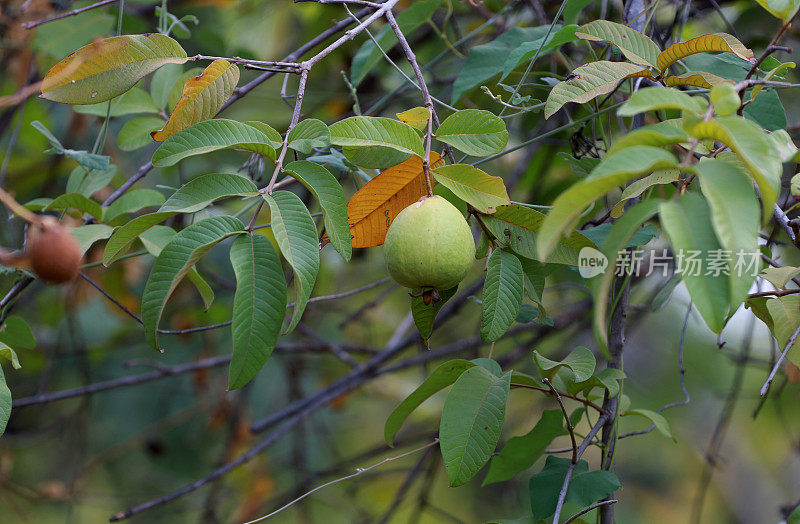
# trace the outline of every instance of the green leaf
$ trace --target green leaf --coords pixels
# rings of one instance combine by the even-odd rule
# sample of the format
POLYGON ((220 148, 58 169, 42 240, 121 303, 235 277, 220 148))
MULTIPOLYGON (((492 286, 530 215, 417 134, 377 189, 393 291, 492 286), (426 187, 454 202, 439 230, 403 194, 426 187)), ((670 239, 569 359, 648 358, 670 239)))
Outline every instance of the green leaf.
POLYGON ((109 100, 129 90, 143 77, 168 63, 183 63, 187 61, 187 55, 178 42, 165 35, 156 33, 145 35, 125 35, 97 40, 79 49, 54 66, 47 74, 42 83, 42 97, 57 102, 71 104, 92 104, 109 100))
MULTIPOLYGON (((767 299, 766 306, 772 321, 770 328, 778 343, 779 347, 779 351, 783 351, 800 323, 800 296, 796 295, 787 295, 782 297, 767 299)), ((787 354, 787 359, 795 365, 800 365, 800 338, 799 336, 787 354)))
POLYGON ((103 170, 88 170, 82 167, 76 167, 71 173, 68 179, 65 193, 80 193, 85 196, 90 197, 95 193, 108 185, 116 173, 116 166, 110 166, 110 168, 103 170))
POLYGON ((13 348, 12 348, 3 342, 0 342, 0 357, 4 358, 9 361, 14 369, 21 369, 21 365, 17 355, 13 348))
POLYGON ((454 383, 459 376, 466 370, 475 366, 473 362, 460 359, 454 359, 439 365, 423 383, 419 386, 395 408, 386 420, 384 431, 384 437, 387 444, 392 447, 394 446, 394 438, 405 420, 413 411, 427 399, 437 392, 454 383))
POLYGON ((251 380, 259 371, 271 354, 279 335, 286 308, 287 288, 281 262, 271 243, 266 237, 256 234, 245 234, 235 239, 231 247, 230 256, 237 282, 234 300, 232 321, 233 351, 229 374, 229 390, 237 389, 251 380))
POLYGON ((562 368, 570 370, 574 378, 574 381, 579 383, 587 380, 593 375, 596 365, 596 360, 592 352, 585 347, 579 346, 572 351, 567 357, 560 361, 553 361, 539 354, 537 350, 533 352, 533 356, 534 362, 542 378, 546 378, 552 380, 556 373, 562 368))
POLYGON ((650 421, 662 435, 675 441, 675 439, 670 430, 669 424, 662 414, 646 409, 630 409, 621 414, 621 416, 631 416, 631 415, 643 417, 650 421))
POLYGON ((255 128, 265 134, 269 139, 274 149, 278 150, 282 147, 283 141, 282 135, 276 130, 266 123, 258 121, 248 121, 244 123, 255 128))
POLYGON ((633 116, 643 112, 672 109, 670 110, 688 111, 692 113, 701 114, 705 112, 708 105, 708 101, 701 97, 693 96, 679 90, 663 87, 648 87, 637 90, 617 111, 620 116, 633 116))
POLYGON ((536 41, 544 37, 549 29, 549 24, 537 27, 529 28, 512 27, 491 42, 473 47, 470 51, 453 85, 452 101, 456 102, 468 90, 503 72, 505 63, 512 51, 527 42, 536 41))
POLYGON ((486 342, 492 342, 498 339, 506 332, 520 312, 523 296, 523 272, 520 260, 513 254, 501 249, 496 249, 488 259, 486 279, 484 286, 480 333, 482 339, 486 342))
POLYGON ((613 218, 619 218, 625 213, 625 204, 632 199, 639 197, 650 188, 659 185, 671 184, 679 180, 680 172, 678 169, 666 169, 664 170, 659 170, 648 176, 633 182, 624 189, 619 201, 612 210, 610 216, 613 218))
MULTIPOLYGON (((554 514, 561 489, 571 462, 569 458, 561 458, 549 455, 542 471, 532 476, 529 483, 531 507, 535 519, 546 519, 554 514)), ((588 463, 584 460, 580 460, 575 466, 569 485, 565 500, 578 506, 584 508, 610 495, 620 488, 621 484, 618 479, 613 473, 606 471, 588 471, 588 463)))
POLYGON ((444 120, 436 131, 435 135, 436 139, 452 146, 466 154, 473 156, 486 156, 497 153, 503 150, 507 144, 509 135, 504 121, 489 111, 473 109, 468 109, 454 112, 444 120))
POLYGON ((146 283, 142 299, 142 317, 147 341, 154 349, 159 349, 157 331, 159 322, 168 299, 180 281, 197 261, 215 245, 228 237, 241 233, 245 227, 238 219, 227 216, 216 216, 199 221, 180 231, 171 242, 167 244, 156 259, 146 283))
POLYGON ((311 154, 314 148, 329 148, 331 136, 330 131, 326 125, 321 121, 316 119, 306 119, 301 121, 290 131, 287 139, 288 143, 288 147, 305 154, 311 154))
POLYGON ((45 211, 67 209, 75 209, 83 213, 88 214, 100 221, 103 216, 103 211, 100 204, 79 193, 69 193, 60 196, 55 199, 43 209, 45 211))
POLYGON ((288 191, 276 191, 270 195, 265 193, 262 196, 271 209, 271 229, 283 255, 295 271, 294 279, 295 301, 293 314, 288 327, 284 330, 284 334, 291 332, 299 321, 315 284, 320 265, 319 244, 315 223, 300 198, 288 191))
POLYGON ((23 318, 12 315, 6 318, 2 326, 0 326, 0 341, 19 349, 34 349, 36 344, 34 337, 27 322, 23 318))
POLYGON ((11 414, 12 406, 12 396, 10 390, 7 385, 3 371, 0 365, 0 437, 4 432, 11 414))
POLYGON ((658 212, 661 201, 656 199, 651 199, 643 201, 627 210, 621 218, 614 223, 602 245, 601 251, 611 264, 602 275, 602 278, 594 282, 593 290, 594 310, 594 329, 596 337, 602 350, 607 353, 607 323, 606 316, 608 309, 608 298, 617 268, 615 266, 618 252, 628 245, 630 239, 640 230, 640 226, 658 212))
POLYGON ((745 107, 743 114, 747 119, 756 123, 767 131, 774 132, 784 130, 787 126, 787 119, 785 109, 777 92, 773 90, 765 92, 745 107))
POLYGON ((779 268, 769 267, 763 269, 759 276, 767 280, 771 283, 778 289, 785 289, 790 280, 800 274, 800 268, 791 266, 784 266, 779 268))
POLYGON ((576 183, 558 196, 540 229, 536 246, 539 260, 544 260, 553 250, 564 232, 573 228, 581 214, 593 201, 615 188, 628 182, 643 174, 650 174, 656 170, 677 167, 678 161, 672 154, 664 150, 649 146, 635 146, 623 150, 603 160, 589 177, 576 183))
MULTIPOLYGON (((155 225, 140 235, 139 238, 146 250, 154 257, 158 257, 165 246, 174 239, 177 234, 175 230, 168 226, 155 225)), ((192 267, 187 274, 188 279, 192 282, 203 300, 205 310, 209 309, 215 297, 214 291, 206 281, 199 273, 196 267, 192 267)))
POLYGON ((318 200, 322 208, 325 230, 333 246, 347 262, 351 259, 352 245, 346 207, 347 203, 342 187, 336 179, 326 168, 316 163, 308 161, 296 161, 287 165, 284 170, 303 184, 318 200))
POLYGON ((579 103, 585 103, 594 98, 611 92, 624 79, 636 77, 651 77, 649 70, 640 66, 625 62, 595 61, 576 68, 569 79, 558 83, 549 93, 545 107, 545 118, 547 119, 568 102, 579 103))
MULTIPOLYGON (((536 259, 536 238, 542 223, 547 216, 531 208, 515 205, 499 206, 495 213, 489 216, 483 215, 477 217, 485 226, 499 241, 504 243, 516 253, 529 259, 536 259)), ((579 232, 575 231, 568 237, 562 238, 547 259, 548 263, 566 264, 574 266, 578 266, 578 254, 583 247, 596 247, 594 243, 579 232)))
POLYGON ((780 179, 782 172, 782 166, 779 153, 775 144, 757 124, 736 116, 716 117, 709 121, 686 125, 687 132, 699 139, 712 139, 726 144, 741 160, 749 170, 759 189, 762 200, 762 215, 764 224, 771 218, 780 187, 780 179))
POLYGON ((414 128, 397 120, 381 117, 371 117, 355 116, 337 122, 330 126, 331 144, 343 147, 343 151, 348 160, 359 166, 370 168, 387 168, 405 161, 413 155, 424 157, 424 150, 421 138, 414 128))
POLYGON ((164 120, 158 117, 148 116, 137 116, 125 123, 117 135, 117 142, 121 150, 126 151, 132 151, 148 145, 154 143, 150 133, 160 129, 164 126, 164 120))
POLYGON ((427 305, 424 302, 423 296, 411 296, 411 311, 416 326, 422 338, 425 342, 427 347, 428 341, 432 334, 434 323, 436 316, 444 304, 457 293, 458 285, 450 289, 439 292, 439 300, 434 301, 427 305))
POLYGON ((471 205, 482 213, 494 213, 496 207, 511 204, 502 178, 490 175, 479 169, 467 164, 453 164, 436 168, 432 172, 437 181, 449 189, 458 197, 471 205))
POLYGON ((238 175, 222 173, 205 175, 192 179, 170 196, 157 212, 144 215, 135 218, 115 230, 106 246, 102 263, 107 266, 122 256, 139 235, 177 213, 192 213, 203 209, 216 200, 223 198, 237 196, 257 196, 257 188, 251 180, 238 175))
POLYGON ((542 454, 553 439, 566 433, 563 424, 563 416, 560 410, 545 410, 540 419, 530 432, 523 436, 512 437, 497 455, 492 458, 487 475, 484 480, 483 485, 506 481, 523 471, 531 467, 542 454))
POLYGON ((140 88, 136 86, 116 99, 96 104, 77 106, 73 108, 76 112, 105 118, 108 110, 108 103, 111 102, 111 108, 110 117, 117 117, 132 114, 157 114, 159 110, 152 98, 147 92, 140 88))
POLYGON ((156 71, 153 75, 150 82, 150 94, 153 100, 159 109, 166 109, 168 105, 170 92, 183 73, 183 67, 179 64, 167 64, 156 71))
POLYGON ((419 131, 423 132, 427 130, 429 121, 431 118, 431 111, 426 107, 416 107, 396 114, 397 119, 419 131))
POLYGON ((575 33, 575 36, 582 39, 612 44, 618 47, 625 57, 636 64, 656 67, 656 62, 661 50, 652 40, 640 32, 624 25, 604 20, 596 20, 580 27, 575 33))
POLYGON ((236 149, 258 153, 272 160, 275 160, 275 151, 268 136, 261 131, 249 125, 236 121, 224 119, 213 119, 198 123, 167 138, 156 151, 153 156, 153 164, 157 167, 166 167, 171 166, 188 157, 224 149, 236 149))
POLYGON ((704 199, 695 193, 685 193, 680 199, 663 203, 660 208, 660 215, 662 226, 669 237, 675 252, 684 254, 684 269, 681 273, 693 303, 711 330, 716 333, 721 332, 728 314, 730 302, 728 277, 723 274, 715 275, 709 273, 709 252, 720 250, 721 246, 714 232, 710 208, 704 199), (687 261, 693 253, 697 253, 698 267, 693 267, 687 261))
POLYGON ((748 259, 758 252, 759 214, 759 204, 751 180, 745 172, 734 165, 717 159, 704 158, 696 165, 702 192, 711 208, 711 219, 714 230, 722 248, 730 253, 730 259, 727 265, 729 276, 729 289, 730 311, 735 311, 746 297, 755 278, 755 272, 747 273, 736 263, 739 252, 748 259))
POLYGON ((161 192, 150 189, 137 189, 124 194, 105 209, 103 213, 103 222, 110 222, 122 215, 139 211, 144 208, 159 206, 165 202, 165 198, 161 192))
POLYGON ((440 445, 451 488, 462 485, 472 478, 485 464, 491 456, 499 439, 505 416, 506 404, 509 392, 511 373, 507 373, 500 377, 496 377, 482 367, 476 366, 464 371, 455 382, 447 396, 442 413, 439 433, 440 445))
POLYGON ((108 170, 110 165, 110 157, 102 155, 96 154, 64 148, 60 141, 39 121, 34 121, 30 125, 46 137, 52 148, 45 153, 64 155, 76 161, 88 171, 95 170, 108 170))
POLYGON ((101 224, 89 224, 76 227, 71 229, 70 232, 80 243, 82 252, 86 253, 91 246, 97 241, 109 238, 113 232, 113 228, 107 225, 101 224))
POLYGON ((618 138, 608 150, 607 156, 610 156, 626 148, 638 145, 643 145, 659 147, 688 142, 689 138, 686 132, 682 129, 671 124, 673 122, 666 121, 642 127, 618 138))
POLYGON ((577 395, 582 392, 587 399, 594 389, 598 387, 607 391, 610 398, 618 395, 620 391, 620 385, 619 381, 625 377, 625 373, 618 369, 610 368, 606 368, 585 380, 580 382, 570 382, 567 386, 567 392, 573 395, 577 395))
POLYGON ((800 0, 756 0, 760 5, 774 16, 786 22, 790 20, 797 12, 800 7, 800 0))
POLYGON ((578 28, 576 25, 569 25, 562 27, 556 23, 546 40, 543 33, 540 38, 525 42, 511 50, 507 55, 504 62, 500 81, 502 81, 515 69, 522 63, 526 63, 536 57, 537 59, 545 55, 554 49, 559 47, 564 44, 574 41, 576 36, 575 33, 578 28))
POLYGON ((255 196, 259 193, 256 185, 249 179, 239 175, 233 174, 220 173, 203 175, 190 180, 169 197, 159 210, 160 213, 191 213, 199 211, 218 199, 239 196, 255 196))
POLYGON ((103 256, 103 265, 107 267, 123 255, 140 234, 157 224, 174 215, 174 212, 157 212, 140 216, 115 229, 108 241, 103 256))
MULTIPOLYGON (((428 21, 441 3, 441 0, 419 0, 410 4, 408 8, 396 15, 397 24, 403 33, 407 34, 428 21)), ((351 83, 357 87, 369 73, 383 58, 381 51, 377 48, 373 40, 369 39, 360 47, 353 58, 351 65, 351 83)), ((397 43, 397 39, 390 27, 386 25, 375 35, 375 39, 383 50, 387 53, 397 43)))

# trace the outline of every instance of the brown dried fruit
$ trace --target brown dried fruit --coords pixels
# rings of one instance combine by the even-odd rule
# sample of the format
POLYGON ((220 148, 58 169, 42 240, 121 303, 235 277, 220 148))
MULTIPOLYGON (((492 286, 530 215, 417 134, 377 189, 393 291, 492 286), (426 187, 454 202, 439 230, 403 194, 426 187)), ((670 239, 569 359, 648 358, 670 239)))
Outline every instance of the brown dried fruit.
POLYGON ((83 262, 83 256, 80 244, 74 236, 70 233, 69 228, 59 223, 54 217, 44 216, 38 222, 29 226, 27 234, 27 242, 25 254, 29 261, 32 271, 40 278, 47 282, 56 284, 65 282, 75 279, 83 262))

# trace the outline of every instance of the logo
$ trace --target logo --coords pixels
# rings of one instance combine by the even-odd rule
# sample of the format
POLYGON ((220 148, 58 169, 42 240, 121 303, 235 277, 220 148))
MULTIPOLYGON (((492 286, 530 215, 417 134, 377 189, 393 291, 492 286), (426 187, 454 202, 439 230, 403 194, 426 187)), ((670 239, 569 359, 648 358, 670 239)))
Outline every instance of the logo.
POLYGON ((589 247, 585 247, 580 250, 578 257, 578 271, 582 277, 588 279, 604 273, 607 269, 609 264, 608 259, 603 253, 596 249, 589 247))

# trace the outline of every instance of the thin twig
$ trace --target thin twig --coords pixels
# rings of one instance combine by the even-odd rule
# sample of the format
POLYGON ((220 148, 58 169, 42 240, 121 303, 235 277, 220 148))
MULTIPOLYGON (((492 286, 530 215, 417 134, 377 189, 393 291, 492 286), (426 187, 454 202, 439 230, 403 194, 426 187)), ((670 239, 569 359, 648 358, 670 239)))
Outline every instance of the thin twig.
MULTIPOLYGON (((559 495, 553 519, 553 524, 558 524, 560 519, 560 515, 564 504, 570 481, 577 463, 572 461, 568 467, 559 495)), ((604 425, 609 417, 609 413, 607 413, 600 416, 598 420, 591 429, 578 448, 576 454, 577 458, 580 459, 585 451, 592 442, 594 437, 604 425)))
POLYGON ((81 8, 75 9, 71 11, 35 21, 31 22, 27 22, 22 25, 27 31, 41 25, 68 17, 80 14, 84 12, 118 2, 120 0, 102 0, 98 2, 81 8))
POLYGON ((402 454, 384 459, 366 468, 357 468, 356 472, 336 479, 323 484, 305 493, 270 513, 256 519, 247 522, 244 524, 253 524, 271 517, 277 514, 317 491, 334 484, 348 480, 385 464, 425 450, 439 443, 438 437, 432 442, 420 447, 402 454))
POLYGON ((614 504, 618 502, 618 500, 612 499, 608 499, 596 503, 582 510, 575 514, 564 522, 563 524, 567 524, 573 521, 579 517, 593 510, 606 505, 610 504, 614 504))
POLYGON ((541 381, 546 384, 556 399, 562 411, 572 444, 572 457, 571 461, 573 465, 578 462, 577 451, 577 445, 573 426, 560 395, 548 378, 545 378, 541 381))
POLYGON ((800 334, 800 327, 799 325, 790 337, 784 349, 772 369, 768 377, 760 390, 760 396, 763 397, 767 394, 770 386, 774 379, 776 374, 787 354, 794 344, 800 334))

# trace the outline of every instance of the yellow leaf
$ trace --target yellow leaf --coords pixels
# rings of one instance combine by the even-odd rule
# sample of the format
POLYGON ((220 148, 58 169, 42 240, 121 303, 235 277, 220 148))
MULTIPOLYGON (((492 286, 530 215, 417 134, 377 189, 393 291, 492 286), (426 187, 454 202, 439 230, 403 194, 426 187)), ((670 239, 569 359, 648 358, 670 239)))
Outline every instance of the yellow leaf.
POLYGON ((211 63, 201 75, 190 78, 184 85, 181 97, 164 128, 150 134, 156 142, 161 142, 178 132, 200 122, 213 118, 231 95, 239 80, 239 69, 235 66, 222 58, 211 63))
MULTIPOLYGON (((391 221, 406 207, 420 199, 426 192, 426 188, 421 158, 414 156, 400 164, 387 169, 371 180, 354 195, 347 204, 347 211, 352 238, 352 246, 356 248, 371 247, 383 244, 391 221)), ((439 154, 431 152, 431 167, 438 165, 440 158, 439 154)), ((435 179, 430 182, 435 185, 435 179)))
POLYGON ((169 63, 181 64, 187 61, 187 54, 176 41, 162 34, 150 34, 148 35, 127 35, 100 39, 81 48, 64 59, 53 67, 43 79, 41 87, 42 97, 57 102, 71 104, 93 104, 109 100, 125 92, 135 85, 140 79, 162 66, 169 63))
POLYGON ((660 53, 657 59, 657 66, 661 74, 671 65, 677 61, 688 56, 699 53, 712 52, 730 52, 749 62, 754 63, 754 55, 753 51, 749 49, 736 38, 726 33, 713 33, 694 38, 684 42, 675 43, 660 53))
POLYGON ((716 85, 723 83, 728 83, 732 84, 735 82, 704 71, 693 71, 678 75, 670 76, 665 79, 666 86, 670 86, 685 85, 704 88, 711 88, 716 85))
POLYGON ((396 114, 397 118, 402 122, 407 124, 421 131, 427 131, 428 122, 431 117, 431 113, 429 109, 425 107, 416 107, 396 114))

